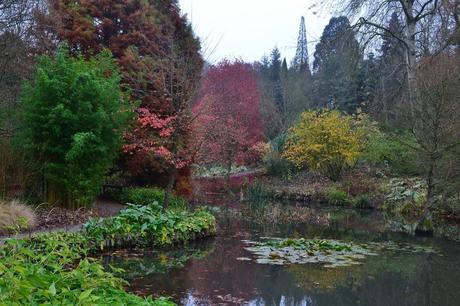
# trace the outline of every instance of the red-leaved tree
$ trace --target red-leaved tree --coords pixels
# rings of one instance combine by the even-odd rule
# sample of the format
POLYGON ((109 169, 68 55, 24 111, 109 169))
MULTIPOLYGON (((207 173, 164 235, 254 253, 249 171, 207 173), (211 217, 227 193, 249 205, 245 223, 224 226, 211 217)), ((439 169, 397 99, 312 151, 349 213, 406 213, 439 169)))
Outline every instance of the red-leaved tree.
POLYGON ((56 33, 59 38, 67 41, 72 51, 89 55, 99 52, 104 48, 109 48, 123 70, 123 81, 127 88, 134 105, 137 105, 134 127, 125 135, 125 145, 123 149, 123 166, 135 181, 145 184, 162 184, 172 188, 177 177, 187 173, 187 169, 190 163, 189 152, 190 124, 190 105, 201 75, 202 61, 200 53, 200 45, 185 17, 181 13, 176 0, 51 0, 56 22, 56 33))
POLYGON ((260 157, 257 146, 263 139, 262 127, 259 109, 260 97, 256 77, 250 66, 239 60, 233 62, 225 60, 210 68, 204 79, 198 100, 193 109, 196 119, 194 123, 196 138, 195 144, 196 148, 195 162, 201 164, 218 164, 226 166, 229 171, 232 165, 250 165, 257 161, 260 157))

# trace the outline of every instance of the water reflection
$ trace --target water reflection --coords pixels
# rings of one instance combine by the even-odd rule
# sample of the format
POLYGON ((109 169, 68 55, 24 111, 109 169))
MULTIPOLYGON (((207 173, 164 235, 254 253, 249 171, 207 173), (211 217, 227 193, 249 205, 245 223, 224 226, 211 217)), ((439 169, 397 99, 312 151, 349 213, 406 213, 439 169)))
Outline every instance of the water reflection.
POLYGON ((131 290, 141 294, 166 295, 183 305, 353 305, 457 305, 460 298, 460 246, 454 242, 425 238, 418 238, 389 230, 384 219, 374 212, 362 213, 344 210, 315 208, 312 212, 320 215, 329 214, 330 222, 323 224, 261 225, 230 217, 221 220, 219 235, 214 239, 192 244, 188 248, 173 250, 165 255, 158 252, 148 253, 136 258, 136 264, 132 264, 124 257, 108 257, 106 262, 128 270, 126 276, 132 284, 131 290), (318 265, 300 265, 274 266, 257 264, 252 261, 241 261, 236 258, 252 256, 244 248, 243 239, 254 240, 264 236, 285 237, 329 238, 358 241, 401 241, 436 247, 443 255, 420 253, 410 253, 393 250, 380 255, 369 257, 359 266, 328 269, 318 265), (181 262, 177 266, 166 262, 181 262))

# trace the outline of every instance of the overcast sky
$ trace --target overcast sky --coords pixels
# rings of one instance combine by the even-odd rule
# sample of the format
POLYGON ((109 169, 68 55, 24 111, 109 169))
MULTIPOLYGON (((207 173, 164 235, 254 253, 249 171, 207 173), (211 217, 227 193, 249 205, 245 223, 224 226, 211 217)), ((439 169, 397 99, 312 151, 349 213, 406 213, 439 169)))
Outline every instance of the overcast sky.
POLYGON ((296 46, 301 15, 306 18, 307 39, 309 43, 309 54, 311 60, 315 45, 331 15, 325 10, 317 10, 313 4, 319 1, 313 0, 179 0, 182 10, 192 22, 195 32, 202 39, 206 60, 214 63, 224 58, 241 58, 246 61, 251 62, 260 59, 264 54, 268 54, 275 45, 280 49, 282 56, 287 58, 289 63, 294 55, 296 46))

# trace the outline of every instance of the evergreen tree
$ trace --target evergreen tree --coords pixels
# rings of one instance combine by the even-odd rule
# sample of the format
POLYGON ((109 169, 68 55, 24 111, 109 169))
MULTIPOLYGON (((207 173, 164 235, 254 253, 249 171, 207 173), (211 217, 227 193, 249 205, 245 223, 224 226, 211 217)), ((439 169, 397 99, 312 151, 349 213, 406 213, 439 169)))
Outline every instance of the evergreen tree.
POLYGON ((265 136, 271 139, 277 136, 281 132, 282 128, 282 119, 280 114, 278 111, 273 98, 273 84, 271 78, 271 65, 269 57, 265 55, 261 58, 260 62, 256 62, 253 66, 253 68, 257 76, 258 85, 260 89, 260 112, 262 120, 264 127, 264 132, 265 136))
POLYGON ((366 59, 364 59, 362 65, 360 65, 358 80, 359 87, 358 98, 358 103, 364 106, 366 109, 368 111, 375 98, 375 96, 378 80, 379 75, 378 68, 378 61, 375 56, 372 52, 368 54, 366 59))
POLYGON ((284 58, 282 64, 281 71, 282 69, 282 78, 287 78, 288 72, 288 67, 286 58, 284 58))
POLYGON ((281 78, 281 66, 282 64, 281 59, 281 55, 278 48, 276 47, 271 51, 270 68, 270 78, 272 85, 272 94, 273 100, 278 111, 281 114, 285 113, 285 107, 283 98, 283 94, 281 78))
MULTIPOLYGON (((405 74, 405 67, 400 63, 404 63, 404 58, 405 54, 404 47, 401 41, 392 35, 388 34, 382 37, 381 54, 379 61, 376 63, 378 71, 378 78, 376 88, 375 97, 370 109, 372 114, 378 119, 382 120, 387 123, 396 119, 396 105, 402 94, 404 87, 406 75, 405 74)), ((387 26, 391 33, 397 33, 401 34, 404 30, 397 14, 393 12, 387 26)))
POLYGON ((306 75, 310 76, 311 74, 309 63, 308 52, 308 47, 306 33, 305 19, 302 15, 300 25, 296 53, 292 63, 292 68, 296 71, 306 75))
POLYGON ((313 67, 316 72, 315 79, 315 94, 317 101, 319 107, 337 107, 342 110, 352 112, 355 110, 359 102, 359 91, 358 69, 355 68, 361 64, 361 56, 358 43, 353 30, 347 17, 333 17, 324 30, 319 43, 317 44, 315 53, 313 67))
POLYGON ((47 202, 74 208, 91 204, 104 181, 105 175, 112 165, 113 160, 121 146, 121 139, 128 117, 128 105, 125 101, 120 86, 121 78, 118 67, 108 51, 103 51, 96 57, 86 61, 81 57, 71 58, 64 49, 60 49, 55 58, 43 57, 39 58, 37 69, 33 82, 26 85, 23 93, 24 125, 23 143, 31 158, 37 163, 38 171, 44 178, 47 186, 46 194, 47 202))

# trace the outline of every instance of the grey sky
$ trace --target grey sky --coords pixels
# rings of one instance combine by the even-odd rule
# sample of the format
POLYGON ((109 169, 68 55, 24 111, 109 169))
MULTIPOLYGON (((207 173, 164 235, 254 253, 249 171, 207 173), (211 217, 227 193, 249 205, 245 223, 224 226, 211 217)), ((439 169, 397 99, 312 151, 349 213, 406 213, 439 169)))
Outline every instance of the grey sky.
POLYGON ((202 40, 206 59, 212 62, 216 62, 223 58, 241 58, 246 61, 251 62, 260 59, 264 54, 268 54, 276 44, 289 63, 295 53, 299 23, 302 15, 306 17, 307 37, 309 44, 310 59, 314 51, 314 47, 330 17, 329 13, 323 10, 318 11, 313 4, 319 1, 313 0, 179 0, 183 12, 187 14, 192 22, 195 31, 202 40))

